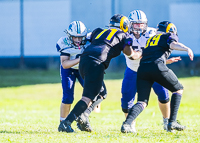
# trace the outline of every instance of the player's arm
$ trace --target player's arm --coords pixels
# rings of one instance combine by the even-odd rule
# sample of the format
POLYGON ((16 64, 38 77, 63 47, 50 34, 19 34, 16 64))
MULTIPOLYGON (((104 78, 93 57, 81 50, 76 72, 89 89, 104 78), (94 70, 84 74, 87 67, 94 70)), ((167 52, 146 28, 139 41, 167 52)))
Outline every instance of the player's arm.
POLYGON ((125 46, 123 50, 123 52, 126 56, 127 55, 128 58, 132 60, 135 60, 141 58, 142 53, 139 51, 134 51, 132 47, 133 40, 131 40, 133 39, 129 37, 125 39, 124 42, 125 46))
POLYGON ((192 62, 193 60, 194 55, 192 50, 188 47, 181 43, 174 41, 170 43, 170 48, 176 50, 182 51, 186 51, 188 54, 192 62))
POLYGON ((70 68, 75 65, 79 63, 80 61, 80 57, 72 60, 71 61, 69 56, 62 56, 61 54, 60 58, 61 64, 64 69, 66 69, 70 68))
POLYGON ((123 53, 126 54, 129 59, 134 60, 141 58, 142 53, 139 51, 134 51, 131 46, 127 45, 126 45, 123 50, 123 53))

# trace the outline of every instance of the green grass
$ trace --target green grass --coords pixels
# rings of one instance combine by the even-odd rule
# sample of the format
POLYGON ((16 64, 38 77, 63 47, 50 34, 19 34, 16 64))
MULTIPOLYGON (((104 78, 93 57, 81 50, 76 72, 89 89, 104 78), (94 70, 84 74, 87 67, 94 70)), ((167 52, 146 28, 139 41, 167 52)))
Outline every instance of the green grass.
MULTIPOLYGON (((200 92, 200 77, 196 77, 180 78, 181 83, 184 85, 185 89, 181 104, 179 111, 178 118, 182 124, 187 126, 186 130, 182 132, 169 133, 163 130, 162 121, 162 116, 159 110, 156 95, 152 92, 148 106, 138 117, 136 123, 137 134, 122 134, 120 131, 121 126, 125 118, 121 110, 120 102, 121 96, 120 92, 122 79, 119 79, 120 75, 122 78, 124 74, 107 74, 105 82, 108 90, 108 96, 106 100, 102 102, 101 111, 100 113, 92 113, 90 119, 91 124, 94 130, 92 133, 82 132, 77 129, 75 121, 72 125, 76 132, 76 133, 61 133, 56 130, 59 124, 59 111, 62 94, 62 91, 60 82, 59 71, 43 71, 37 70, 29 71, 22 71, 0 70, 0 130, 0 142, 20 142, 18 143, 27 142, 29 143, 50 142, 56 143, 73 142, 81 143, 86 142, 96 143, 103 142, 115 143, 130 142, 149 142, 153 143, 158 142, 170 142, 179 143, 192 142, 190 143, 200 142, 200 106, 199 102, 200 98, 199 94, 200 92), (117 79, 113 80, 116 75, 117 79)), ((81 97, 82 89, 80 85, 76 83, 75 92, 75 104, 81 97)))

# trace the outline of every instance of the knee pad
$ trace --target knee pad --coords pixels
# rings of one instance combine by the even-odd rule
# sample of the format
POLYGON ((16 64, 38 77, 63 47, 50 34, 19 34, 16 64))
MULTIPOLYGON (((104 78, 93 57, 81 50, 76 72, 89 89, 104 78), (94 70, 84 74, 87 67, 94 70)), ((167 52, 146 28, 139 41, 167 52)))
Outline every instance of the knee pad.
POLYGON ((168 99, 162 100, 158 99, 160 103, 164 104, 169 102, 169 97, 168 99))
POLYGON ((62 103, 67 104, 72 104, 74 100, 74 94, 72 92, 68 92, 68 90, 64 90, 63 92, 62 103))
POLYGON ((129 109, 126 109, 122 108, 122 111, 125 113, 129 113, 129 109))
POLYGON ((74 98, 64 98, 63 96, 62 101, 62 103, 67 104, 72 104, 74 100, 74 98))

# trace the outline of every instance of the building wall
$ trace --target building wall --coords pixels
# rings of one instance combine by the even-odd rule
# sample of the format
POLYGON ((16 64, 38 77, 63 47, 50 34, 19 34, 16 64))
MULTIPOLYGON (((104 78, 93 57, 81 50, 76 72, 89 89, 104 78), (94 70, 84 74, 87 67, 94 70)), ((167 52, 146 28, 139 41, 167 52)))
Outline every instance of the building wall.
MULTIPOLYGON (((13 62, 16 68, 20 65, 17 61, 21 60, 20 56, 23 56, 26 64, 30 61, 36 64, 30 64, 29 67, 36 67, 40 65, 47 65, 46 68, 50 65, 59 65, 59 53, 57 53, 55 46, 57 41, 60 37, 65 35, 64 31, 73 20, 81 20, 91 32, 93 30, 97 27, 107 28, 104 26, 108 25, 110 17, 116 13, 120 13, 128 17, 129 12, 136 9, 141 9, 146 13, 148 20, 148 25, 152 27, 156 27, 157 23, 164 20, 168 20, 173 22, 177 26, 179 35, 180 41, 192 48, 196 56, 200 56, 200 33, 199 35, 200 27, 200 19, 198 13, 200 13, 200 0, 170 0, 164 1, 156 0, 152 1, 146 0, 135 1, 131 0, 62 0, 24 0, 23 6, 24 6, 24 31, 23 54, 21 50, 20 25, 20 0, 0 0, 0 39, 0 67, 13 67, 13 62), (6 63, 4 62, 9 58, 15 60, 15 62, 10 61, 6 63), (45 64, 37 63, 38 60, 33 60, 37 58, 45 64), (53 56, 57 60, 51 60, 53 56), (54 63, 49 64, 49 60, 54 63)), ((174 52, 174 54, 180 54, 183 56, 187 56, 187 52, 174 52)), ((118 60, 116 57, 114 60, 118 60)))

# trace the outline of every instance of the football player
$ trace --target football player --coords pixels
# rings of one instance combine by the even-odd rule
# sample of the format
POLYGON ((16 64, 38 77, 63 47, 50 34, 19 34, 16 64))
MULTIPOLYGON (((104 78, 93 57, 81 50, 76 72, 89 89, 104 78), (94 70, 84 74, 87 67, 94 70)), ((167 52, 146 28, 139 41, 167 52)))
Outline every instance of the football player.
MULTIPOLYGON (((79 67, 80 56, 84 50, 85 49, 87 34, 87 29, 84 24, 80 21, 74 21, 69 24, 69 25, 67 30, 65 30, 66 36, 60 38, 57 43, 56 46, 58 52, 59 50, 60 54, 60 58, 61 64, 60 69, 60 73, 62 85, 63 93, 62 101, 60 107, 60 121, 66 120, 65 119, 69 113, 72 102, 73 104, 74 96, 74 89, 76 80, 77 78, 79 82, 83 87, 83 80, 79 73, 78 69, 79 67)), ((89 115, 93 109, 94 110, 95 106, 99 104, 102 101, 97 99, 100 97, 96 97, 96 101, 93 101, 94 104, 93 104, 86 110, 89 115)), ((106 93, 99 93, 103 96, 106 97, 106 93)))
MULTIPOLYGON (((133 42, 132 46, 135 51, 138 51, 142 53, 148 39, 156 34, 156 29, 151 27, 148 27, 148 21, 146 15, 143 11, 139 10, 133 10, 135 11, 131 11, 128 17, 131 24, 131 28, 130 33, 133 40, 133 42)), ((122 94, 121 103, 122 111, 124 112, 125 116, 125 118, 128 114, 130 108, 134 105, 135 95, 137 91, 136 81, 137 79, 137 72, 139 65, 140 59, 136 60, 133 60, 129 59, 125 54, 125 56, 127 67, 124 74, 124 79, 123 79, 121 92, 122 94)), ((159 84, 155 82, 152 87, 153 87, 154 91, 158 97, 159 105, 161 111, 163 115, 163 119, 164 127, 165 131, 167 128, 168 120, 170 113, 170 106, 168 90, 159 84)), ((170 59, 171 63, 180 60, 180 57, 170 59)), ((132 126, 132 131, 136 133, 135 125, 135 121, 133 121, 132 126)))
POLYGON ((171 105, 169 121, 167 128, 167 131, 171 132, 175 130, 181 131, 185 129, 186 127, 177 122, 176 119, 183 92, 183 87, 174 73, 166 65, 167 58, 168 58, 173 50, 186 51, 188 54, 191 60, 193 60, 193 54, 192 50, 183 44, 178 42, 177 30, 176 26, 172 23, 168 21, 163 21, 158 24, 157 29, 157 35, 154 36, 148 39, 145 49, 143 51, 142 57, 140 61, 140 65, 137 72, 137 82, 138 102, 131 108, 125 121, 122 125, 121 129, 124 132, 129 132, 131 129, 131 124, 136 118, 144 109, 148 104, 150 93, 151 88, 154 82, 158 83, 172 92, 171 102, 170 103, 171 105))
MULTIPOLYGON (((61 122, 58 128, 59 131, 68 132, 74 132, 71 126, 72 122, 75 120, 83 126, 87 126, 86 120, 78 118, 86 109, 93 99, 98 95, 101 90, 106 90, 103 79, 104 77, 104 72, 108 67, 111 60, 113 58, 120 55, 122 50, 130 58, 135 59, 139 58, 141 55, 134 51, 131 47, 132 43, 132 39, 127 32, 129 32, 130 24, 128 18, 122 15, 116 13, 110 20, 110 25, 109 23, 110 28, 106 29, 98 28, 94 30, 91 34, 90 40, 91 44, 85 49, 81 56, 79 67, 79 71, 81 75, 84 80, 84 87, 81 101, 80 99, 65 120, 61 122)), ((86 129, 86 131, 92 131, 86 129)))

